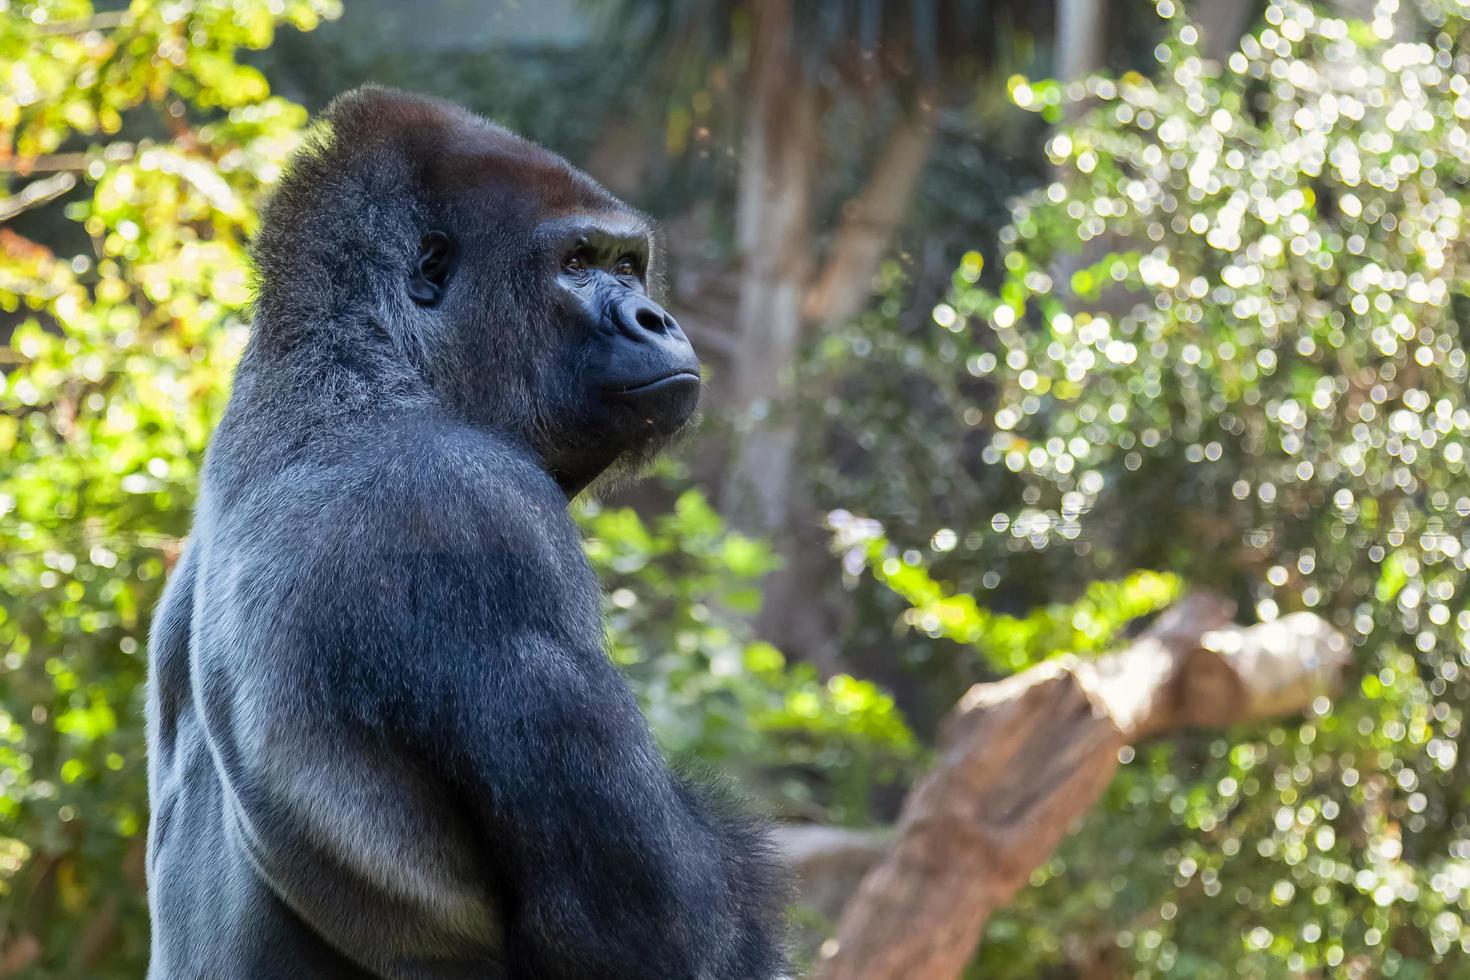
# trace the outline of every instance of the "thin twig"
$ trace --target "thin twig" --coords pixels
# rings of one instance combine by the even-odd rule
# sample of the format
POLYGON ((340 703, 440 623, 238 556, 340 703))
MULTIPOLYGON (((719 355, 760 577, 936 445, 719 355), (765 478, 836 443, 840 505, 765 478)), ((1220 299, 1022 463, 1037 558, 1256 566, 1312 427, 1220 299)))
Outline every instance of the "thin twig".
POLYGON ((127 21, 128 10, 99 13, 90 18, 83 20, 63 21, 52 24, 44 24, 34 27, 36 35, 47 36, 81 35, 94 31, 113 30, 121 26, 127 21))
POLYGON ((32 156, 20 156, 0 161, 0 173, 10 173, 29 174, 39 172, 66 172, 79 173, 86 172, 92 162, 99 159, 106 163, 115 163, 130 159, 137 154, 137 145, 132 143, 114 143, 106 147, 100 155, 89 152, 77 152, 32 156))
POLYGON ((33 181, 11 197, 0 199, 0 222, 7 221, 26 211, 47 203, 65 194, 76 186, 77 178, 73 172, 62 172, 49 177, 33 181))

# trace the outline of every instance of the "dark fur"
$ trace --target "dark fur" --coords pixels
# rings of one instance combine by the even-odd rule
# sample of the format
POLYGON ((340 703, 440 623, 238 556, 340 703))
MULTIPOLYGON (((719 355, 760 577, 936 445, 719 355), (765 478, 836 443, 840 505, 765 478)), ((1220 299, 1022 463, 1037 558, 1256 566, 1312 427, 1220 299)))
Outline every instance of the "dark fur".
POLYGON ((193 534, 162 600, 151 641, 149 885, 154 934, 150 978, 462 978, 766 980, 783 971, 779 891, 762 831, 667 770, 624 683, 605 657, 599 589, 566 508, 567 496, 600 472, 648 455, 688 413, 654 429, 581 398, 602 361, 583 347, 531 239, 548 217, 583 214, 642 227, 642 220, 561 159, 449 104, 373 88, 339 98, 265 213, 255 250, 259 281, 254 333, 208 455, 193 534), (462 247, 442 306, 416 305, 403 286, 426 228, 452 227, 462 247))

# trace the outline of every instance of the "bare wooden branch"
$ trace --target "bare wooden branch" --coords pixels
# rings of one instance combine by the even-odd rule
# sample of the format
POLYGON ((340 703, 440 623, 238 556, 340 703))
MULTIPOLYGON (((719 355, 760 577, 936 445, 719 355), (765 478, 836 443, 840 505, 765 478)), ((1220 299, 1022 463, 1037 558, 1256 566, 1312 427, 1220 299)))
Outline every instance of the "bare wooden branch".
POLYGON ((35 34, 43 36, 68 36, 85 34, 95 31, 114 30, 128 21, 129 11, 121 11, 101 12, 82 20, 63 21, 38 25, 32 29, 35 34))
POLYGON ((932 98, 918 98, 890 131, 885 147, 860 195, 844 207, 844 216, 824 266, 804 299, 803 316, 808 323, 823 323, 850 318, 865 307, 880 265, 902 220, 930 153, 934 135, 936 110, 932 98))
POLYGON ((1118 750, 1133 740, 1189 727, 1216 726, 1299 712, 1333 687, 1348 659, 1349 643, 1321 618, 1300 612, 1273 623, 1246 627, 1230 624, 1231 604, 1213 596, 1192 595, 1173 606, 1132 646, 1089 662, 1063 656, 996 683, 976 685, 962 699, 947 723, 939 764, 909 793, 892 848, 863 880, 814 974, 817 980, 947 980, 961 975, 992 912, 1009 901, 1107 786, 1118 766, 1118 750))
POLYGON ((796 882, 796 900, 804 908, 818 912, 828 921, 836 921, 865 874, 884 853, 892 838, 891 830, 863 830, 826 825, 793 823, 779 826, 774 830, 774 841, 783 862, 792 872, 796 882))
POLYGON ((0 160, 0 173, 16 173, 24 175, 47 172, 86 172, 93 161, 99 160, 105 163, 115 163, 130 159, 137 154, 137 146, 131 143, 115 143, 107 146, 100 154, 90 151, 28 156, 18 156, 0 160))
POLYGON ((64 172, 31 182, 15 194, 7 198, 0 199, 0 222, 7 221, 28 210, 45 204, 63 195, 75 187, 77 180, 74 174, 69 172, 64 172))

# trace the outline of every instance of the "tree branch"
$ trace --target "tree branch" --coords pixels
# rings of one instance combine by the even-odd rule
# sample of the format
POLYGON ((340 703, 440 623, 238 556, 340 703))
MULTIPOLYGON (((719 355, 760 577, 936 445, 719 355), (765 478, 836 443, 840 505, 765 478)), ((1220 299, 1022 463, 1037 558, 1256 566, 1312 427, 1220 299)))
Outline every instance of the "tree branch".
POLYGON ((87 19, 42 24, 33 28, 34 33, 41 36, 64 36, 85 34, 94 31, 114 30, 127 22, 129 11, 98 12, 87 19))
MULTIPOLYGON (((1193 5, 1189 11, 1201 35, 1199 50, 1204 57, 1218 63, 1223 63, 1238 46, 1243 34, 1249 26, 1252 16, 1259 16, 1257 5, 1247 0, 1213 0, 1213 2, 1193 5)), ((1372 16, 1370 4, 1363 14, 1365 18, 1372 16)))
POLYGON ((93 160, 100 160, 106 163, 117 163, 136 156, 137 146, 131 143, 115 143, 107 146, 100 155, 92 152, 74 152, 33 156, 21 156, 0 160, 0 173, 16 173, 24 175, 41 172, 86 172, 93 160))
POLYGON ((950 980, 961 975, 992 912, 1009 901, 1106 787, 1118 765, 1118 750, 1133 740, 1190 727, 1217 726, 1300 712, 1333 686, 1348 659, 1348 642, 1321 618, 1300 612, 1273 623, 1244 627, 1230 624, 1231 604, 1217 597, 1193 594, 1171 608, 1132 646, 1088 662, 1066 655, 996 683, 976 685, 963 697, 947 723, 939 764, 910 792, 898 825, 896 841, 882 861, 867 874, 841 920, 836 943, 827 943, 815 980, 950 980))
POLYGON ((75 187, 77 180, 72 172, 62 172, 49 177, 31 182, 15 194, 7 198, 0 199, 0 222, 7 221, 28 210, 45 204, 63 195, 75 187))
POLYGON ((844 219, 837 232, 826 263, 804 299, 803 316, 808 323, 825 323, 853 316, 863 308, 872 291, 872 284, 880 263, 898 228, 931 152, 937 113, 933 100, 926 95, 918 98, 890 131, 887 142, 862 192, 844 207, 844 219))
POLYGON ((1107 45, 1108 0, 1058 0, 1055 51, 1056 70, 1060 80, 1067 82, 1080 80, 1103 68, 1107 45))

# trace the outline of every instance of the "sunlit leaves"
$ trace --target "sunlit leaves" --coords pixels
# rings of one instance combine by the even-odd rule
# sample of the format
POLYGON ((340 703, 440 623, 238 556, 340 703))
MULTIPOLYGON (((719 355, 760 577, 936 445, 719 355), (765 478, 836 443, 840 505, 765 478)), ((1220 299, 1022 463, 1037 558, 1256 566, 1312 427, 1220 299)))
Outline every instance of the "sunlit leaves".
MULTIPOLYGON (((1245 584, 1260 618, 1312 608, 1358 636, 1362 673, 1355 696, 1327 705, 1311 726, 1274 728, 1247 770, 1214 750, 1188 767, 1159 750, 1127 769, 1093 833, 1060 855, 1038 909, 1111 866, 1121 816, 1165 804, 1172 829, 1143 828, 1129 852, 1134 874, 1097 899, 1155 920, 1117 936, 1140 969, 1205 976, 1290 974, 1347 967, 1398 976, 1465 952, 1466 785, 1453 766, 1463 734, 1470 529, 1465 450, 1470 434, 1464 288, 1470 269, 1463 215, 1470 198, 1470 44, 1460 3, 1416 3, 1412 20, 1390 0, 1361 24, 1321 6, 1272 0, 1261 25, 1220 67, 1205 61, 1179 3, 1159 2, 1172 36, 1157 50, 1157 73, 1070 86, 1083 104, 1047 145, 1054 180, 1018 205, 1002 238, 1005 280, 992 290, 960 274, 948 299, 958 356, 998 388, 985 460, 1022 480, 1029 509, 995 518, 997 532, 1025 522, 1032 548, 1071 547, 1080 559, 1126 511, 1151 506, 1185 515, 1175 529, 1202 536, 1174 544, 1180 571, 1245 584), (1175 841, 1151 880, 1136 873, 1158 840, 1175 841), (1213 872, 1213 890, 1196 874, 1173 878, 1181 857, 1213 872), (1212 950, 1226 973, 1197 965, 1212 950)), ((1047 109, 1046 86, 1014 81, 1013 98, 1023 109, 1047 109)))
MULTIPOLYGON (((1088 654, 1105 650, 1131 621, 1158 612, 1180 596, 1180 582, 1171 576, 1139 571, 1119 582, 1095 582, 1074 602, 1043 607, 1023 617, 1000 615, 982 607, 972 595, 954 593, 932 578, 917 551, 901 553, 888 541, 877 523, 838 510, 828 517, 845 570, 850 575, 866 570, 909 603, 903 622, 930 635, 974 648, 998 673, 1010 673, 1026 669, 1047 658, 1065 653, 1088 654)), ((933 550, 946 551, 954 544, 937 532, 933 550)))
POLYGON ((0 307, 24 315, 0 351, 0 552, 0 917, 9 943, 24 929, 40 930, 39 976, 65 970, 91 911, 117 900, 124 934, 115 959, 88 969, 96 976, 137 976, 147 946, 137 874, 145 812, 141 717, 146 621, 187 525, 200 458, 242 340, 249 293, 245 246, 259 201, 299 137, 303 110, 270 95, 259 72, 235 62, 237 49, 267 45, 283 20, 307 25, 338 10, 335 0, 135 3, 125 9, 97 13, 89 2, 45 0, 0 5, 0 159, 12 194, 53 173, 71 174, 77 190, 49 205, 51 222, 16 227, 72 228, 53 237, 0 229, 0 307))
POLYGON ((873 790, 906 772, 918 749, 891 697, 874 684, 842 674, 822 681, 809 664, 788 664, 776 648, 754 639, 746 618, 760 606, 759 579, 775 565, 768 545, 729 531, 702 495, 690 490, 679 497, 672 513, 646 523, 630 509, 606 509, 594 503, 583 504, 581 515, 588 554, 606 583, 611 654, 632 680, 662 745, 674 756, 741 771, 745 782, 762 787, 774 802, 792 812, 860 822, 868 814, 873 790))

